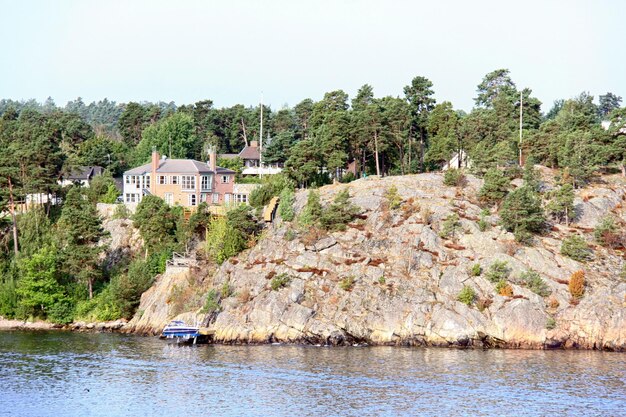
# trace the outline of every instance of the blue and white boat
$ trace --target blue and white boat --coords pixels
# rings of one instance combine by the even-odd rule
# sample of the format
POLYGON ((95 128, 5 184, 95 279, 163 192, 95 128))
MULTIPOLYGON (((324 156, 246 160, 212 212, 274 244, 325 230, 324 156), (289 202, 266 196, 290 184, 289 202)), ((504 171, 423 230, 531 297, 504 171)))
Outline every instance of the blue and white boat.
POLYGON ((170 339, 174 340, 178 343, 196 343, 198 336, 200 336, 200 330, 198 326, 191 326, 180 320, 174 320, 169 323, 163 330, 161 334, 161 338, 170 339))

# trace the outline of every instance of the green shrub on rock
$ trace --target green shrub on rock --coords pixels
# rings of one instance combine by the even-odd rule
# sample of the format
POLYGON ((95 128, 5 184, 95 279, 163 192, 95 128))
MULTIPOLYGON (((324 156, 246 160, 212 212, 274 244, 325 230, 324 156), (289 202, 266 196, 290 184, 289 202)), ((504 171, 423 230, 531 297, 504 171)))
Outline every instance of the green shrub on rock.
POLYGON ((444 179, 443 184, 449 186, 460 186, 464 184, 465 178, 461 170, 452 168, 445 171, 444 175, 444 179))
POLYGON ((459 293, 457 297, 457 300, 469 306, 472 305, 476 298, 476 294, 475 290, 471 287, 466 285, 464 285, 462 289, 459 293))
POLYGON ((274 277, 271 281, 270 286, 273 291, 276 291, 288 285, 291 280, 291 279, 287 274, 283 273, 274 277))
POLYGON ((591 249, 588 246, 584 239, 577 235, 573 235, 563 240, 561 248, 561 254, 566 256, 574 260, 581 262, 585 262, 591 260, 593 257, 591 249))
POLYGON ((550 295, 551 291, 549 287, 541 277, 540 274, 533 270, 528 270, 520 275, 520 279, 524 285, 533 292, 543 297, 550 295))
POLYGON ((339 284, 340 288, 344 290, 345 291, 351 291, 353 288, 356 280, 353 276, 349 276, 342 279, 339 284))
POLYGON ((490 266, 487 271, 485 276, 490 282, 495 283, 500 282, 498 281, 507 279, 511 271, 506 261, 494 261, 490 266))
POLYGON ((492 205, 498 203, 504 199, 508 192, 510 185, 510 181, 501 170, 493 168, 485 172, 484 180, 484 184, 481 188, 478 194, 479 199, 485 203, 492 205))
POLYGON ((476 263, 475 265, 474 263, 470 269, 470 275, 473 276, 480 276, 482 272, 482 268, 480 264, 476 263))

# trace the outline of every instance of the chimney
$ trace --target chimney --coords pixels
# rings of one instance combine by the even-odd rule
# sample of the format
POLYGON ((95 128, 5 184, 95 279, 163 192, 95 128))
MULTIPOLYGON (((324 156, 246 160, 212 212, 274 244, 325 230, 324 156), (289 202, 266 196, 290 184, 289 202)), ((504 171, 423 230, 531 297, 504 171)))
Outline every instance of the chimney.
POLYGON ((258 148, 258 141, 254 140, 250 141, 250 147, 256 148, 257 146, 258 148))
POLYGON ((155 172, 158 168, 160 164, 160 156, 156 148, 153 148, 152 153, 152 160, 151 158, 152 164, 152 171, 155 172))
POLYGON ((215 172, 217 167, 217 157, 216 148, 212 146, 211 146, 208 151, 209 157, 208 165, 210 169, 211 170, 215 172))

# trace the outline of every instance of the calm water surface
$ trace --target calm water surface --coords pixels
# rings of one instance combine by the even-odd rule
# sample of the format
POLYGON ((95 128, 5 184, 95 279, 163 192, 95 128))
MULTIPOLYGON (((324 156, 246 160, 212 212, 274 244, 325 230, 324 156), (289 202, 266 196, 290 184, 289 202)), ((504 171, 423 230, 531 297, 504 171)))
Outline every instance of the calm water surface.
POLYGON ((365 348, 334 348, 291 346, 210 346, 180 347, 169 345, 157 339, 113 334, 84 334, 60 332, 0 332, 0 416, 186 416, 192 414, 232 416, 351 416, 442 415, 585 415, 626 416, 626 354, 578 351, 548 351, 462 350, 377 347, 365 348))

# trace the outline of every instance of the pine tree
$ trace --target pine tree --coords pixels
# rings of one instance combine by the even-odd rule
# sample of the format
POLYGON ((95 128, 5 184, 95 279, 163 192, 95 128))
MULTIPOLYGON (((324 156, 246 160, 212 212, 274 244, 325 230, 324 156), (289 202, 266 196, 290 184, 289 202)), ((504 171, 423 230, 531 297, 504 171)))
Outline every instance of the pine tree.
POLYGON ((87 199, 79 187, 72 187, 67 194, 57 226, 63 269, 78 282, 85 283, 88 289, 90 299, 93 298, 93 285, 97 278, 101 276, 99 265, 99 255, 106 247, 98 245, 99 240, 107 234, 102 227, 102 222, 95 208, 87 199))
POLYGON ((563 185, 553 193, 551 198, 546 207, 549 216, 550 216, 559 222, 564 221, 567 226, 569 226, 569 221, 573 218, 574 212, 574 197, 573 186, 568 183, 563 185))
POLYGON ((508 194, 503 203, 499 214, 501 219, 502 226, 509 232, 514 232, 518 241, 526 241, 531 233, 539 233, 545 228, 545 220, 538 193, 528 186, 523 186, 508 194))
POLYGON ((484 183, 479 192, 478 196, 480 200, 490 205, 493 205, 498 203, 504 199, 508 192, 510 185, 510 180, 505 176, 501 170, 494 168, 487 171, 484 177, 484 183))

